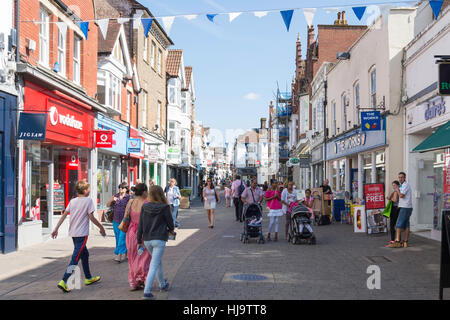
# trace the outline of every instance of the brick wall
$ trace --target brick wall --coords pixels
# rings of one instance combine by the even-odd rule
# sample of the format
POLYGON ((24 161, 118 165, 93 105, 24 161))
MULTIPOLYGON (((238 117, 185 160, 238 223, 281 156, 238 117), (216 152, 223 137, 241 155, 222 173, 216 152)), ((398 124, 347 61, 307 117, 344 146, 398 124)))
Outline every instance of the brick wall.
MULTIPOLYGON (((19 48, 22 59, 35 66, 39 64, 39 25, 32 22, 22 22, 25 21, 39 21, 39 12, 41 4, 39 0, 30 0, 26 1, 21 1, 20 10, 20 25, 19 48), (36 41, 36 49, 33 53, 26 49, 26 39, 30 39, 36 41)), ((86 91, 89 96, 94 97, 97 91, 97 46, 98 27, 91 21, 89 27, 88 40, 81 40, 80 59, 80 84, 86 91)), ((57 22, 66 15, 58 6, 47 0, 42 2, 42 6, 46 8, 50 14, 49 35, 49 68, 52 69, 57 60, 58 28, 56 24, 51 22, 57 22)), ((94 17, 93 0, 64 0, 64 3, 83 20, 92 20, 94 17)), ((73 81, 73 47, 75 34, 80 35, 80 29, 76 26, 73 28, 78 29, 78 33, 68 26, 66 37, 66 78, 73 81)))

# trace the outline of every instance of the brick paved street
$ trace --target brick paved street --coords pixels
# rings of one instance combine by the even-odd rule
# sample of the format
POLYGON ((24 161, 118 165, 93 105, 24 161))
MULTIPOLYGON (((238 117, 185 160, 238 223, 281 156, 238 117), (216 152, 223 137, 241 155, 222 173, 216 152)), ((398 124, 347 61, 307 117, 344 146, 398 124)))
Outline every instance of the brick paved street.
MULTIPOLYGON (((179 219, 182 225, 176 242, 169 241, 163 261, 164 271, 172 286, 170 293, 156 293, 157 299, 375 299, 437 299, 439 275, 439 243, 417 236, 412 236, 410 249, 389 249, 384 247, 388 236, 368 236, 364 234, 354 234, 351 226, 338 224, 315 227, 318 241, 316 246, 287 244, 283 239, 282 231, 278 242, 270 242, 260 245, 253 241, 249 244, 243 244, 238 240, 243 225, 234 221, 234 208, 225 209, 222 203, 217 212, 216 227, 212 230, 207 228, 208 220, 199 203, 195 202, 192 209, 181 211, 179 219), (381 267, 381 290, 368 290, 366 284, 367 277, 366 268, 374 263, 381 267), (231 279, 229 275, 243 273, 263 275, 268 278, 263 281, 244 282, 231 279), (367 257, 376 257, 376 263, 370 262, 367 257), (379 257, 388 258, 382 262, 379 257)), ((0 299, 139 299, 143 292, 130 292, 127 279, 128 263, 118 264, 112 260, 114 241, 112 228, 108 226, 108 236, 105 240, 94 231, 88 243, 91 256, 91 268, 94 274, 100 274, 103 278, 100 284, 63 294, 56 286, 68 262, 72 249, 72 241, 68 238, 48 241, 44 244, 0 257, 0 299)), ((263 224, 266 231, 268 219, 263 224)))

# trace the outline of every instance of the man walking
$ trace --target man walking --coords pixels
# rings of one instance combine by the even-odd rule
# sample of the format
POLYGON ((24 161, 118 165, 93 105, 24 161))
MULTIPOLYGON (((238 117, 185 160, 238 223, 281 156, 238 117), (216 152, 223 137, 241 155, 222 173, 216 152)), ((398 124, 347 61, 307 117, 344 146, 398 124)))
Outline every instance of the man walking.
POLYGON ((246 211, 250 204, 256 203, 256 204, 260 205, 263 199, 263 195, 264 195, 263 191, 257 186, 257 179, 252 179, 250 187, 246 188, 242 194, 241 199, 243 203, 243 213, 244 215, 246 211))
POLYGON ((236 176, 231 188, 233 201, 235 208, 236 221, 238 221, 242 222, 242 216, 243 204, 241 198, 242 193, 245 189, 245 187, 242 181, 241 180, 239 175, 236 175, 236 176))
POLYGON ((398 192, 399 196, 399 201, 398 206, 400 211, 398 217, 396 227, 396 237, 395 241, 388 246, 393 248, 408 247, 408 241, 410 230, 410 218, 413 210, 412 205, 412 193, 410 185, 406 181, 406 175, 403 171, 398 174, 398 180, 400 183, 400 187, 396 187, 396 191, 398 192), (401 237, 401 233, 404 231, 405 232, 404 241, 402 242, 400 241, 401 237))

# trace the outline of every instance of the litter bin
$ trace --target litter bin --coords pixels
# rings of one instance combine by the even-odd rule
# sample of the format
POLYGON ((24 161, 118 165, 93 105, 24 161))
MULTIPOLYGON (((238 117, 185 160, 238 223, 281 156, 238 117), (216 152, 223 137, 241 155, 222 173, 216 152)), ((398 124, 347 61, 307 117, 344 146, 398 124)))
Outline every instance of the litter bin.
POLYGON ((333 200, 333 210, 332 215, 333 213, 333 219, 336 221, 341 221, 341 211, 345 211, 345 200, 343 199, 337 199, 333 200))

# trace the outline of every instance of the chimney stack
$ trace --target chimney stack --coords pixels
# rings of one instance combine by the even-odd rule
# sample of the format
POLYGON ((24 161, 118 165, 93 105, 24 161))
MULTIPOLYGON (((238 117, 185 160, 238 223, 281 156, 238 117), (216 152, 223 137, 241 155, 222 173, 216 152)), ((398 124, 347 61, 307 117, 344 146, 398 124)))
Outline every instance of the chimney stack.
POLYGON ((348 25, 347 20, 345 18, 345 11, 343 11, 342 14, 341 25, 348 25))
POLYGON ((266 118, 261 118, 260 122, 261 120, 261 129, 266 129, 266 118))

